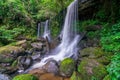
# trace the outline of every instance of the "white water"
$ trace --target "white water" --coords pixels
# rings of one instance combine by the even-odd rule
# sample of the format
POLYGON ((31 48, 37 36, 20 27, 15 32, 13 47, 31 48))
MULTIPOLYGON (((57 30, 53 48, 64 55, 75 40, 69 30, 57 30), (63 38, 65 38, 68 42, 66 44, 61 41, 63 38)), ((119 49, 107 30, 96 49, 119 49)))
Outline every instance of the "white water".
POLYGON ((76 26, 77 28, 76 22, 77 18, 78 2, 79 1, 75 0, 68 6, 67 11, 67 12, 65 20, 63 29, 62 34, 62 40, 61 44, 57 47, 56 48, 53 52, 54 52, 54 55, 49 55, 49 56, 42 59, 41 62, 37 63, 31 67, 33 68, 37 68, 42 66, 46 63, 48 59, 53 59, 57 61, 60 61, 66 58, 71 57, 72 57, 76 58, 77 56, 77 45, 79 41, 80 37, 81 36, 77 35, 77 34, 76 30, 77 32, 76 26))
POLYGON ((41 36, 46 39, 46 36, 50 42, 50 33, 49 24, 49 20, 47 20, 44 22, 38 23, 37 36, 39 38, 41 36))
POLYGON ((46 40, 46 36, 50 42, 50 33, 49 24, 49 20, 46 20, 45 23, 43 36, 46 40))

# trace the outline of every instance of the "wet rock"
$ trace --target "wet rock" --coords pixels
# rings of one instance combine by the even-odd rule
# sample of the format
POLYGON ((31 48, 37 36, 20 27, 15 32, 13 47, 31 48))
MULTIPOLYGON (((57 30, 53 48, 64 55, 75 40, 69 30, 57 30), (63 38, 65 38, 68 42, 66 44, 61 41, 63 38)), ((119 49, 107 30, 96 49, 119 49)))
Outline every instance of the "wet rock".
POLYGON ((0 80, 12 80, 11 77, 5 74, 0 74, 0 80))
POLYGON ((29 73, 34 75, 38 77, 39 79, 40 80, 71 80, 69 78, 65 78, 54 74, 55 73, 47 73, 45 70, 41 69, 35 69, 29 72, 29 73))
POLYGON ((58 64, 55 60, 51 60, 49 61, 41 68, 48 72, 56 74, 58 74, 59 69, 58 68, 58 64))
POLYGON ((60 64, 60 75, 64 77, 70 77, 75 69, 75 64, 74 60, 70 58, 67 58, 63 60, 60 64))
POLYGON ((42 51, 43 49, 44 44, 42 43, 34 42, 36 43, 32 43, 31 45, 35 50, 42 51))
POLYGON ((40 56, 41 56, 40 52, 38 52, 36 53, 31 56, 34 61, 37 60, 41 61, 40 60, 40 56))
POLYGON ((30 66, 33 62, 32 58, 29 56, 20 56, 18 59, 18 64, 17 65, 19 69, 20 70, 24 70, 30 67, 30 66))

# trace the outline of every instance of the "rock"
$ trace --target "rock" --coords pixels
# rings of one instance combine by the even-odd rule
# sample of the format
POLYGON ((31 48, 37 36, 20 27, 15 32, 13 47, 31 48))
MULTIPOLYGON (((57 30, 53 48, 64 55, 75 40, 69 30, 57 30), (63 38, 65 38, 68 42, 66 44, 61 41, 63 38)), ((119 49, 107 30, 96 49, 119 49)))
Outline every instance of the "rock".
POLYGON ((55 60, 51 60, 49 61, 41 68, 48 72, 56 74, 58 74, 59 69, 58 68, 58 64, 55 60))
POLYGON ((38 78, 30 74, 22 74, 17 76, 16 76, 12 79, 15 80, 38 80, 38 78))
POLYGON ((79 13, 78 11, 79 15, 79 20, 83 20, 93 18, 95 12, 96 12, 99 7, 98 6, 98 2, 99 4, 101 0, 80 0, 79 3, 79 8, 78 9, 79 13), (84 17, 83 18, 83 16, 84 16, 84 17))
POLYGON ((40 60, 41 53, 40 55, 40 53, 36 53, 31 56, 34 61, 37 60, 41 61, 40 60))
POLYGON ((102 80, 104 78, 107 73, 105 66, 100 63, 96 60, 94 59, 85 58, 83 59, 82 60, 78 67, 78 71, 82 79, 83 80, 89 80, 93 79, 94 76, 95 79, 102 80))
POLYGON ((38 77, 39 79, 40 80, 71 80, 68 78, 64 78, 60 76, 56 75, 53 73, 47 73, 45 70, 41 69, 33 69, 35 70, 31 70, 29 73, 34 75, 38 77))
POLYGON ((33 61, 31 57, 27 56, 20 56, 18 59, 18 64, 17 65, 20 71, 21 70, 25 70, 25 69, 29 68, 33 61))
MULTIPOLYGON (((95 59, 100 63, 104 65, 106 65, 110 63, 110 60, 112 56, 112 53, 104 52, 101 48, 97 47, 87 47, 89 48, 85 48, 81 50, 80 49, 80 53, 79 60, 81 60, 85 57, 88 58, 95 59)), ((80 64, 80 61, 79 62, 80 64)))
POLYGON ((75 64, 74 60, 70 58, 67 58, 63 60, 60 64, 60 75, 64 77, 70 77, 75 69, 75 64))
POLYGON ((0 62, 3 63, 9 63, 13 61, 14 60, 16 60, 14 59, 20 55, 23 55, 24 53, 24 49, 20 47, 8 45, 7 46, 1 47, 0 50, 0 62))
POLYGON ((104 55, 105 51, 104 53, 99 47, 90 47, 88 48, 87 48, 80 50, 80 56, 83 57, 96 58, 98 58, 104 55))
POLYGON ((44 47, 43 43, 42 43, 34 42, 36 43, 32 43, 31 45, 35 50, 42 51, 43 49, 43 45, 44 47))
POLYGON ((101 29, 103 27, 100 25, 91 25, 93 26, 88 26, 84 29, 87 31, 96 31, 101 29))
POLYGON ((5 74, 0 74, 0 80, 12 80, 11 77, 5 74))

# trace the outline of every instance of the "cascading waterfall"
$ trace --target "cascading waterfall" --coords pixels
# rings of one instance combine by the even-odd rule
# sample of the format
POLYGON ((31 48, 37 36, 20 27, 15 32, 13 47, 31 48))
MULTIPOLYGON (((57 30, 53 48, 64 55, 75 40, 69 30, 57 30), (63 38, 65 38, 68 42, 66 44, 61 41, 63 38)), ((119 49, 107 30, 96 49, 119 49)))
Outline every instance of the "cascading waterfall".
POLYGON ((46 36, 50 42, 50 33, 49 24, 49 20, 47 20, 44 22, 38 23, 38 27, 37 36, 39 38, 41 36, 46 39, 46 36))
POLYGON ((63 30, 61 36, 62 34, 62 41, 60 45, 53 50, 54 55, 50 55, 42 59, 40 63, 37 63, 31 67, 33 68, 37 68, 42 66, 46 63, 48 59, 53 59, 57 61, 60 61, 66 58, 71 57, 76 58, 77 56, 77 45, 80 39, 80 37, 81 36, 77 35, 77 27, 76 23, 77 25, 76 21, 78 16, 77 17, 78 13, 77 15, 78 11, 78 0, 74 0, 69 6, 68 5, 67 12, 64 24, 63 30))
POLYGON ((49 20, 46 20, 45 23, 43 36, 46 40, 46 36, 50 42, 50 33, 49 24, 49 20))

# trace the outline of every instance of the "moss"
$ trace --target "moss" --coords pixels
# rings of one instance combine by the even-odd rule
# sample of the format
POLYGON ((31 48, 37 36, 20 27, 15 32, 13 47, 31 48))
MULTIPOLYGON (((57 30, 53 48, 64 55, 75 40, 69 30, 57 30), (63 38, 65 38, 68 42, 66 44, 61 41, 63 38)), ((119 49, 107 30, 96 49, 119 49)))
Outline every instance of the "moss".
POLYGON ((94 77, 99 80, 102 80, 107 73, 105 66, 104 66, 98 62, 96 62, 98 61, 94 59, 84 58, 81 62, 78 67, 78 72, 80 73, 82 80, 89 80, 93 78, 94 77))
POLYGON ((10 62, 11 62, 16 58, 13 57, 14 55, 10 53, 14 52, 16 56, 17 54, 18 56, 18 54, 23 52, 25 50, 23 48, 9 45, 2 47, 0 47, 0 62, 7 62, 5 63, 10 62))
POLYGON ((82 57, 87 56, 89 56, 89 58, 98 58, 106 54, 101 48, 97 47, 88 47, 90 48, 86 48, 80 51, 82 57))
POLYGON ((108 76, 105 76, 103 80, 111 80, 110 75, 106 75, 108 76))
POLYGON ((70 80, 82 80, 80 76, 77 72, 74 72, 71 77, 70 80))
POLYGON ((60 72, 64 75, 71 76, 74 70, 74 66, 75 64, 74 60, 70 58, 67 58, 63 60, 60 64, 60 72))
POLYGON ((16 67, 18 63, 18 61, 16 60, 12 63, 12 67, 16 67))
POLYGON ((0 54, 2 54, 11 53, 12 51, 21 50, 23 48, 14 46, 8 45, 7 46, 1 47, 0 48, 0 54))
POLYGON ((16 76, 12 79, 15 80, 38 80, 37 77, 34 76, 30 74, 24 74, 16 76))

